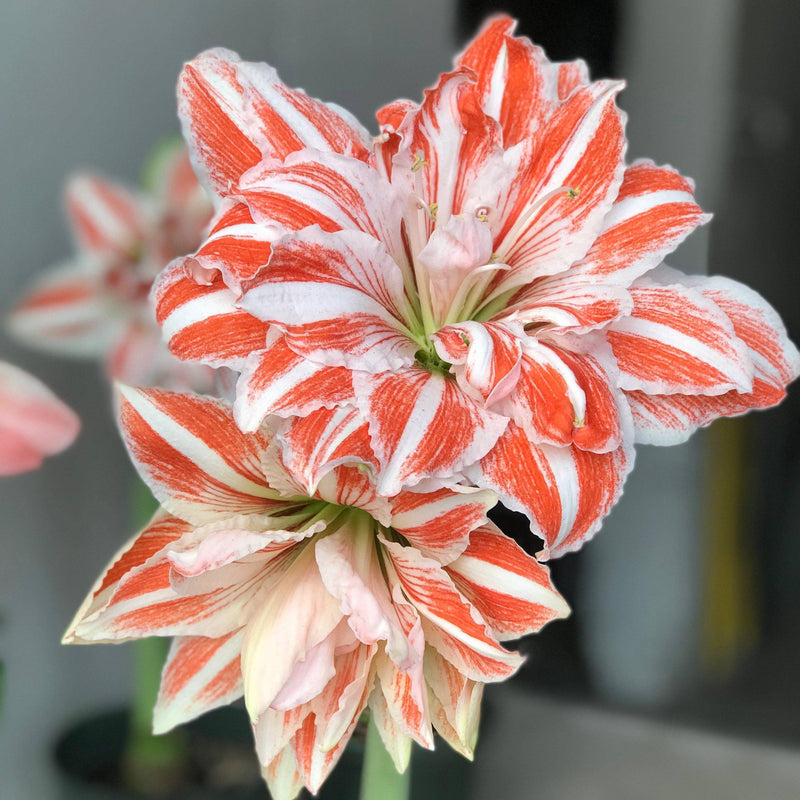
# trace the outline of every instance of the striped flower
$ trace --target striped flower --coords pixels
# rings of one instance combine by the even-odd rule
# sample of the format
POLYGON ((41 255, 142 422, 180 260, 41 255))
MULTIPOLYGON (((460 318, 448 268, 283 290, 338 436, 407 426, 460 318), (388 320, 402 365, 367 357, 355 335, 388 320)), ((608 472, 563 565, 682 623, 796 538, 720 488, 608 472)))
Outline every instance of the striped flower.
POLYGON ((364 709, 369 707, 386 746, 400 771, 407 765, 412 741, 432 748, 434 730, 469 757, 476 738, 482 684, 509 677, 522 659, 500 643, 534 631, 569 612, 544 568, 486 520, 486 510, 496 501, 493 492, 453 485, 427 493, 402 492, 390 498, 379 497, 370 478, 374 458, 366 426, 352 409, 323 409, 270 430, 241 433, 228 406, 210 398, 123 387, 119 404, 122 432, 134 462, 162 506, 148 526, 116 555, 82 606, 64 639, 67 643, 120 641, 154 635, 175 637, 164 671, 153 724, 158 733, 244 695, 266 781, 277 800, 293 797, 303 785, 316 792, 340 756, 364 709))
POLYGON ((103 359, 109 376, 132 383, 211 388, 211 370, 182 363, 164 348, 148 297, 154 278, 171 259, 194 250, 201 241, 211 215, 211 207, 192 170, 185 147, 170 145, 159 151, 150 171, 154 190, 147 196, 91 173, 78 173, 67 182, 64 205, 73 231, 77 253, 73 259, 46 272, 9 316, 9 329, 18 339, 33 347, 67 357, 103 359))
POLYGON ((552 63, 529 40, 512 37, 513 21, 501 16, 492 20, 419 104, 399 100, 378 112, 381 134, 374 139, 347 113, 285 86, 269 66, 244 62, 228 50, 210 50, 186 65, 179 84, 180 113, 196 169, 216 199, 217 211, 210 235, 193 257, 176 261, 163 273, 156 287, 157 317, 176 356, 241 370, 234 412, 242 430, 256 431, 266 416, 301 417, 316 409, 355 406, 368 423, 381 494, 392 495, 431 479, 461 479, 495 491, 506 505, 526 514, 546 545, 543 555, 573 551, 595 532, 619 495, 633 461, 633 443, 673 444, 715 418, 776 404, 800 369, 800 358, 773 309, 753 291, 725 278, 691 278, 658 265, 706 217, 694 200, 692 183, 671 168, 625 160, 624 114, 615 105, 621 82, 589 81, 584 62, 552 63))
POLYGON ((42 464, 44 457, 54 455, 66 449, 75 439, 80 429, 80 422, 76 414, 61 401, 40 381, 12 364, 0 361, 0 477, 37 469, 42 464))

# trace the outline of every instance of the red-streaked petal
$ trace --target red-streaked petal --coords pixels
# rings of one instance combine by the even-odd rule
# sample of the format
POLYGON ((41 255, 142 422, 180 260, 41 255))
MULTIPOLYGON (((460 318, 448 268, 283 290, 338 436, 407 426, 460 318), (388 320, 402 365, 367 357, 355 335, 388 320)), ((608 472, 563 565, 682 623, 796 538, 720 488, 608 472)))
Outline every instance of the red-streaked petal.
POLYGON ((466 596, 490 626, 498 640, 513 639, 539 630, 550 621, 568 616, 569 607, 553 585, 547 568, 528 555, 512 540, 490 523, 472 532, 468 547, 458 559, 447 566, 447 570, 462 594, 466 596))
POLYGON ((679 284, 667 286, 641 285, 630 288, 635 305, 632 315, 616 321, 608 328, 607 335, 620 369, 620 387, 626 390, 641 390, 653 394, 695 394, 718 395, 733 389, 747 393, 752 388, 753 366, 745 346, 737 337, 731 322, 718 306, 694 289, 679 284))
POLYGON ((546 325, 551 332, 585 332, 608 324, 633 310, 633 301, 626 289, 621 286, 593 283, 569 272, 553 276, 549 276, 531 283, 512 297, 499 319, 508 318, 516 320, 524 324, 546 325))
POLYGON ((284 330, 287 342, 293 350, 319 363, 373 371, 399 368, 412 363, 418 346, 406 332, 403 314, 405 303, 402 272, 380 242, 361 232, 345 231, 331 234, 313 227, 283 239, 274 245, 270 266, 249 283, 241 302, 242 307, 257 317, 284 330))
POLYGON ((521 665, 522 659, 518 654, 505 650, 497 641, 478 612, 457 590, 448 574, 438 562, 424 557, 414 548, 402 546, 379 537, 398 577, 401 589, 428 624, 423 623, 428 641, 450 660, 454 647, 461 653, 468 653, 467 660, 472 661, 471 665, 463 664, 465 674, 478 680, 494 681, 509 677, 521 665))
MULTIPOLYGON (((437 85, 425 91, 424 99, 418 110, 406 116, 397 133, 402 137, 402 149, 394 159, 392 182, 397 186, 402 181, 408 189, 417 193, 425 205, 436 204, 436 217, 440 224, 448 221, 451 215, 461 213, 471 184, 490 160, 499 154, 501 136, 498 123, 483 111, 473 89, 474 73, 465 69, 459 69, 441 76, 437 85)), ((426 239, 432 229, 432 220, 429 221, 426 239)))
POLYGON ((413 368, 394 373, 388 372, 376 375, 354 372, 354 387, 362 415, 368 420, 372 446, 381 466, 377 488, 382 495, 392 496, 428 477, 450 478, 465 466, 474 462, 490 450, 507 425, 506 418, 481 408, 459 388, 454 380, 439 374, 413 368))
POLYGON ((545 555, 556 556, 578 549, 600 529, 603 520, 620 496, 625 478, 633 465, 633 448, 626 444, 609 453, 597 454, 574 447, 558 447, 532 444, 521 429, 512 423, 491 452, 481 462, 468 470, 468 476, 477 485, 493 489, 505 505, 528 516, 531 521, 531 530, 542 538, 546 545, 545 555))
POLYGON ((226 286, 239 293, 242 282, 251 278, 270 261, 271 253, 271 243, 285 232, 278 224, 269 225, 254 221, 246 204, 232 200, 225 200, 222 205, 220 212, 215 218, 208 236, 192 258, 192 270, 195 274, 210 275, 217 269, 222 276, 226 286))
POLYGON ((283 164, 262 163, 244 175, 238 197, 246 201, 254 217, 261 223, 277 223, 294 232, 316 224, 329 233, 345 229, 359 230, 384 243, 389 253, 397 259, 405 257, 401 233, 403 202, 400 192, 381 176, 377 170, 362 161, 333 153, 310 149, 291 154, 283 164))
POLYGON ((397 771, 402 774, 408 767, 410 761, 413 739, 405 733, 400 725, 391 714, 385 697, 380 687, 376 686, 373 690, 368 701, 371 714, 371 721, 376 727, 397 771))
POLYGON ((44 274, 33 286, 24 298, 11 312, 7 321, 8 329, 13 336, 28 346, 60 356, 83 358, 97 358, 103 356, 119 337, 127 323, 127 313, 122 313, 103 284, 102 278, 88 261, 78 261, 57 266, 44 274))
POLYGON ((521 341, 523 330, 520 326, 511 326, 498 323, 484 323, 470 321, 447 326, 431 337, 440 357, 454 365, 454 370, 460 385, 470 393, 475 393, 487 407, 501 400, 513 391, 519 379, 522 352, 521 341), (452 333, 456 333, 464 344, 455 350, 447 344, 452 341, 452 333), (466 354, 462 352, 462 346, 466 344, 466 354))
POLYGON ((303 781, 297 769, 297 764, 292 746, 289 744, 265 766, 262 761, 262 776, 267 784, 271 797, 275 800, 294 800, 303 788, 303 781))
POLYGON ((119 411, 120 427, 127 446, 137 469, 167 510, 197 524, 212 522, 224 515, 264 512, 282 501, 266 483, 261 466, 261 458, 268 444, 266 434, 244 434, 236 426, 230 408, 218 400, 190 395, 120 386, 119 411))
POLYGON ((626 286, 657 265, 671 252, 697 227, 710 219, 695 202, 693 184, 670 167, 658 167, 650 161, 638 161, 626 168, 623 181, 614 204, 605 218, 602 231, 582 261, 571 270, 593 281, 607 281, 626 286))
POLYGON ((306 359, 289 348, 283 337, 277 337, 266 349, 251 354, 247 359, 237 384, 234 414, 238 425, 245 431, 256 431, 266 416, 271 415, 282 417, 303 417, 320 408, 331 409, 354 401, 351 372, 343 367, 328 367, 306 359))
MULTIPOLYGON (((345 464, 377 464, 371 448, 367 425, 356 409, 351 407, 340 407, 332 409, 320 409, 286 423, 279 431, 278 439, 282 446, 282 460, 289 472, 306 487, 310 495, 314 493, 323 477, 336 467, 345 464)), ((336 474, 340 479, 349 483, 356 481, 365 489, 371 485, 368 476, 356 470, 347 470, 336 474), (363 482, 356 477, 362 475, 363 482)), ((344 487, 339 487, 337 495, 341 492, 347 493, 344 487)), ((370 489, 367 494, 374 496, 374 489, 370 489)))
POLYGON ((516 21, 506 16, 497 16, 487 21, 479 33, 456 62, 457 66, 471 69, 477 76, 476 91, 484 111, 500 123, 503 133, 503 147, 508 148, 533 135, 553 112, 556 101, 556 78, 555 71, 540 48, 532 45, 528 39, 512 37, 516 21))
POLYGON ((219 638, 197 637, 178 637, 173 641, 162 673, 159 695, 153 714, 153 731, 157 734, 164 733, 213 709, 231 703, 242 695, 242 686, 240 659, 243 629, 219 638))
POLYGON ((301 90, 290 89, 279 79, 275 70, 265 63, 238 61, 236 74, 245 86, 246 115, 251 129, 256 134, 264 154, 281 162, 291 153, 306 148, 328 151, 364 160, 369 156, 370 136, 360 123, 348 112, 336 105, 311 98, 301 90))
POLYGON ((227 287, 218 274, 206 285, 197 282, 190 271, 193 260, 189 258, 173 262, 162 274, 154 286, 153 295, 157 320, 172 353, 181 360, 200 361, 216 367, 223 366, 241 368, 246 358, 253 352, 263 350, 266 343, 268 326, 237 306, 238 295, 227 287))
POLYGON ((498 501, 494 493, 463 487, 452 487, 421 493, 406 491, 392 499, 392 515, 391 526, 425 556, 446 564, 457 558, 468 545, 472 531, 485 522, 486 514, 498 501))
POLYGON ((79 173, 71 177, 66 186, 64 196, 65 206, 74 231, 79 249, 96 253, 101 256, 115 256, 127 260, 136 260, 138 250, 145 238, 148 219, 144 201, 128 188, 104 178, 88 173, 79 173))
POLYGON ((76 414, 39 380, 14 365, 0 361, 0 476, 15 474, 39 467, 44 457, 54 455, 64 450, 74 441, 80 429, 80 421, 76 414))
POLYGON ((410 737, 426 749, 434 749, 434 743, 427 700, 427 691, 424 678, 422 657, 412 668, 405 670, 399 669, 392 659, 380 654, 375 658, 377 679, 389 713, 402 732, 410 737))
POLYGON ((426 651, 424 668, 426 681, 429 688, 429 704, 433 723, 437 730, 455 750, 471 760, 477 740, 483 689, 483 684, 468 678, 442 656, 434 648, 430 647, 426 651))
POLYGON ((237 73, 238 54, 222 48, 215 48, 203 52, 185 65, 178 81, 178 109, 184 137, 189 144, 193 163, 198 174, 209 189, 224 197, 237 183, 243 173, 262 159, 260 141, 247 116, 244 97, 246 86, 237 73))
POLYGON ((782 401, 786 393, 784 388, 800 374, 800 356, 797 349, 787 337, 785 327, 774 309, 757 293, 732 280, 716 276, 711 278, 689 277, 692 285, 723 310, 733 324, 736 334, 747 347, 755 369, 752 392, 743 393, 733 390, 714 397, 699 395, 650 395, 640 391, 627 392, 637 434, 637 441, 664 445, 682 442, 698 427, 706 425, 721 416, 737 416, 753 409, 771 407, 782 401))
POLYGON ((614 99, 623 86, 618 82, 601 81, 575 91, 557 110, 542 130, 535 151, 523 152, 519 173, 507 189, 500 203, 499 213, 502 223, 495 239, 498 260, 513 267, 497 278, 495 290, 499 292, 529 283, 532 278, 560 272, 585 255, 602 228, 604 218, 618 192, 623 177, 625 144, 624 115, 616 106, 614 99))
POLYGON ((581 59, 569 62, 562 62, 553 64, 557 69, 557 86, 558 96, 560 100, 565 100, 577 89, 589 84, 589 71, 586 62, 581 59))

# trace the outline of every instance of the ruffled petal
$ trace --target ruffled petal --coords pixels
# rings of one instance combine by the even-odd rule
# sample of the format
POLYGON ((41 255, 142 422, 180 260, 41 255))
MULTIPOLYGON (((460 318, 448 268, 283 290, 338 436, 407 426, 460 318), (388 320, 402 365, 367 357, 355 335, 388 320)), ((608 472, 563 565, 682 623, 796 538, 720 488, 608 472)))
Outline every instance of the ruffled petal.
POLYGON ((142 477, 167 510, 197 524, 203 524, 232 514, 261 513, 284 502, 266 483, 261 466, 261 457, 269 442, 265 434, 243 434, 235 424, 230 408, 213 398, 120 386, 119 415, 122 434, 134 462, 142 477))
POLYGON ((660 285, 650 283, 636 285, 630 289, 634 302, 634 313, 611 324, 606 332, 620 369, 620 387, 626 390, 642 390, 651 394, 693 394, 720 395, 732 389, 742 392, 752 391, 753 366, 744 343, 737 337, 731 322, 715 303, 696 290, 680 284, 660 285))
POLYGON ((362 415, 368 420, 373 450, 379 460, 378 491, 385 496, 395 495, 405 487, 412 486, 429 477, 449 479, 489 451, 505 428, 508 419, 481 408, 464 393, 452 379, 416 368, 373 375, 354 373, 354 387, 362 415))
POLYGON ((632 411, 638 442, 661 445, 676 444, 686 440, 694 430, 722 416, 737 416, 753 409, 771 407, 781 402, 786 394, 786 386, 800 375, 800 356, 794 344, 788 339, 784 325, 773 308, 756 292, 730 279, 716 276, 711 278, 699 277, 687 278, 692 286, 717 305, 732 322, 736 334, 746 346, 755 370, 752 392, 729 391, 715 396, 675 394, 671 395, 652 395, 640 390, 626 393, 632 411))
POLYGON ((178 637, 173 640, 162 674, 158 699, 153 712, 153 733, 162 734, 213 709, 233 702, 242 695, 242 685, 240 659, 243 629, 219 638, 197 637, 178 637))
POLYGON ((574 266, 569 272, 579 274, 592 281, 605 281, 626 286, 657 265, 685 239, 694 229, 710 220, 710 215, 704 214, 695 201, 693 183, 669 167, 658 167, 650 161, 640 160, 627 167, 622 184, 613 206, 605 218, 601 232, 583 260, 574 266))
POLYGON ((446 567, 459 590, 475 607, 490 626, 498 640, 514 639, 537 631, 550 621, 569 616, 569 606, 553 586, 548 569, 526 554, 518 545, 495 526, 488 523, 472 532, 468 547, 458 559, 446 567))
POLYGON ((513 510, 523 512, 531 520, 531 530, 546 542, 543 557, 556 556, 578 549, 600 529, 603 520, 621 495, 624 481, 633 465, 634 455, 631 445, 623 435, 623 444, 615 451, 599 454, 572 447, 539 446, 529 441, 522 429, 512 423, 490 453, 478 464, 467 470, 468 477, 477 485, 495 490, 502 502, 513 510))
POLYGON ((265 349, 252 353, 246 360, 236 387, 236 399, 234 405, 234 413, 237 423, 242 430, 249 432, 257 430, 265 418, 270 415, 281 417, 303 417, 320 408, 331 409, 354 401, 351 372, 343 367, 330 367, 308 360, 291 349, 282 336, 277 336, 265 349))
POLYGON ((267 339, 268 326, 237 306, 238 294, 226 286, 221 276, 217 274, 205 284, 199 283, 192 274, 192 267, 198 263, 190 258, 176 260, 165 270, 154 285, 152 297, 156 310, 156 318, 172 353, 181 360, 198 361, 217 367, 226 366, 234 369, 241 368, 249 354, 264 349, 267 339))
POLYGON ((424 492, 403 492, 391 500, 392 512, 391 527, 399 533, 424 556, 434 559, 443 564, 448 564, 462 554, 469 542, 471 532, 485 522, 487 513, 498 501, 492 492, 457 486, 424 492))
POLYGON ((301 355, 323 364, 373 371, 398 368, 412 363, 418 346, 406 331, 403 313, 405 306, 403 278, 400 269, 378 241, 358 231, 343 231, 331 234, 313 227, 283 239, 274 245, 270 266, 249 283, 241 302, 242 307, 257 317, 284 330, 288 345, 301 355))

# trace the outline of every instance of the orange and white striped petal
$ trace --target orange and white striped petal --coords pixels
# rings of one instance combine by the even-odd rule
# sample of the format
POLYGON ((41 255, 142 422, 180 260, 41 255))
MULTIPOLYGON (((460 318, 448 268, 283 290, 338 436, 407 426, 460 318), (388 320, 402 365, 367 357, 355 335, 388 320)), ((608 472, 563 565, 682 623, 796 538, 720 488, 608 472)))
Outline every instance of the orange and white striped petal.
POLYGON ((406 331, 404 315, 405 305, 403 274, 378 240, 358 231, 342 231, 332 234, 313 227, 286 237, 273 245, 273 255, 269 267, 248 284, 241 302, 241 307, 265 322, 276 325, 285 332, 288 345, 296 352, 321 364, 373 371, 396 369, 412 363, 418 346, 406 331))
POLYGON ((293 800, 299 794, 303 787, 303 781, 298 771, 294 752, 290 744, 287 744, 282 751, 271 760, 265 767, 262 763, 262 775, 269 789, 270 795, 274 800, 293 800))
POLYGON ((240 656, 243 633, 241 629, 216 639, 202 636, 176 637, 173 641, 162 672, 159 694, 153 713, 153 733, 162 734, 213 709, 233 702, 242 695, 242 686, 240 656))
POLYGON ((294 417, 305 417, 317 409, 332 409, 344 404, 354 402, 351 373, 345 367, 331 367, 308 360, 291 349, 282 336, 274 336, 266 348, 253 353, 246 360, 241 375, 237 383, 234 413, 237 423, 241 429, 248 432, 257 430, 268 415, 275 415, 283 418, 294 417))
POLYGON ((516 653, 505 650, 499 643, 475 607, 459 593, 445 569, 436 561, 424 557, 416 549, 391 542, 379 536, 384 551, 391 563, 403 592, 422 617, 425 640, 456 665, 467 676, 477 680, 496 681, 507 678, 519 668, 523 659, 516 653))
POLYGON ((384 243, 387 250, 397 261, 403 261, 405 254, 401 233, 403 197, 379 172, 361 160, 325 151, 307 149, 290 154, 282 164, 264 162, 251 170, 243 177, 237 197, 247 203, 254 218, 262 224, 278 224, 290 231, 296 231, 318 224, 324 231, 359 230, 384 243))
POLYGON ((519 324, 469 321, 446 326, 431 337, 440 357, 453 365, 457 380, 466 392, 480 399, 487 408, 511 394, 519 381, 521 366, 523 329, 519 324))
POLYGON ((457 66, 469 68, 477 75, 476 91, 484 112, 499 122, 503 133, 503 147, 509 148, 521 141, 533 137, 553 112, 557 99, 557 73, 540 48, 532 45, 529 39, 512 37, 516 22, 508 16, 498 15, 488 20, 478 34, 456 61, 457 66))
POLYGON ((392 513, 391 527, 399 533, 415 548, 425 556, 436 560, 443 564, 448 564, 460 556, 468 545, 471 532, 486 521, 486 513, 498 502, 494 493, 469 487, 454 486, 423 492, 404 491, 391 500, 392 513))
POLYGON ((623 178, 625 146, 624 115, 615 104, 615 99, 623 85, 618 82, 601 81, 578 89, 556 110, 543 129, 535 151, 520 150, 518 172, 500 199, 498 210, 500 224, 495 236, 495 250, 498 260, 512 267, 496 279, 494 291, 500 293, 529 283, 532 279, 561 272, 585 255, 602 228, 604 218, 612 206, 623 178))
POLYGON ((156 390, 119 386, 119 419, 123 437, 139 473, 165 508, 198 526, 235 514, 264 513, 283 502, 278 494, 268 486, 261 467, 261 460, 269 441, 265 433, 244 435, 236 426, 230 408, 215 399, 156 390))
POLYGON ((235 369, 240 368, 251 353, 265 349, 268 326, 237 306, 238 294, 227 287, 220 275, 215 275, 206 283, 200 283, 192 274, 192 267, 199 263, 190 258, 177 260, 164 270, 154 285, 152 296, 156 311, 156 318, 171 352, 181 360, 202 362, 215 367, 225 366, 235 369))
POLYGON ((753 366, 745 345, 736 335, 732 322, 715 303, 696 290, 680 284, 666 285, 640 284, 629 289, 635 303, 632 314, 611 324, 606 332, 620 371, 620 387, 626 390, 641 390, 651 394, 692 394, 719 395, 731 390, 748 392, 752 390, 753 366))
POLYGON ((634 454, 629 437, 623 435, 623 445, 611 452, 598 454, 575 447, 557 447, 532 443, 521 428, 512 422, 490 453, 478 464, 467 470, 467 475, 476 485, 494 490, 504 504, 513 510, 523 512, 531 520, 531 530, 545 541, 544 557, 561 555, 578 549, 599 530, 603 520, 621 495, 624 480, 633 466, 634 454))
POLYGON ((757 293, 741 284, 726 278, 716 276, 711 278, 699 277, 687 278, 692 286, 717 305, 732 322, 737 337, 745 344, 754 367, 753 387, 751 392, 729 391, 717 396, 675 394, 669 395, 653 395, 640 391, 626 392, 633 416, 637 440, 649 444, 668 445, 685 441, 694 430, 722 416, 737 416, 753 409, 771 407, 781 402, 786 395, 786 386, 800 374, 800 356, 794 344, 788 339, 785 327, 775 310, 757 293))
POLYGON ((354 373, 354 388, 361 413, 368 421, 373 450, 380 463, 378 490, 383 496, 393 496, 406 487, 411 487, 430 477, 450 479, 468 465, 478 460, 490 450, 507 425, 507 418, 482 408, 446 376, 416 368, 378 374, 354 373))
POLYGON ((459 558, 446 568, 461 593, 471 602, 491 628, 499 641, 516 638, 536 632, 549 622, 569 615, 569 607, 553 585, 547 568, 528 555, 511 539, 490 523, 471 532, 469 545, 459 558))
POLYGON ((616 200, 604 220, 602 230, 585 257, 569 271, 595 282, 606 282, 627 286, 646 272, 655 267, 695 229, 710 220, 710 215, 704 214, 695 201, 693 183, 670 167, 660 167, 648 160, 640 160, 627 167, 616 200))
MULTIPOLYGON (((378 465, 371 446, 366 422, 355 408, 347 406, 330 409, 320 409, 286 422, 278 428, 277 439, 282 447, 282 461, 289 472, 305 489, 310 496, 314 495, 325 476, 337 467, 345 464, 378 465)), ((336 486, 340 478, 343 482, 351 484, 356 480, 360 488, 358 494, 375 499, 374 489, 363 487, 358 475, 369 485, 369 476, 355 469, 352 476, 339 472, 333 486, 326 482, 324 499, 337 503, 352 492, 345 486, 336 486)), ((358 501, 342 504, 363 507, 358 501)), ((381 519, 384 524, 388 524, 388 520, 381 519)))
POLYGON ((383 743, 393 762, 398 773, 404 773, 410 762, 413 739, 403 731, 400 725, 391 714, 385 697, 379 685, 375 686, 369 698, 370 720, 376 727, 383 743))
POLYGON ((46 456, 51 456, 61 452, 71 445, 80 431, 80 421, 76 414, 39 380, 14 365, 0 361, 0 476, 6 476, 38 468, 46 456))

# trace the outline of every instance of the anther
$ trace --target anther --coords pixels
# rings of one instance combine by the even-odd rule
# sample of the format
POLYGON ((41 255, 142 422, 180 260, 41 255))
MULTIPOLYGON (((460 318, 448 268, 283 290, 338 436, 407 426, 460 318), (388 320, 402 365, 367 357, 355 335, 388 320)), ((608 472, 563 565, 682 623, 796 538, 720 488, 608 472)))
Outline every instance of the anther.
POLYGON ((422 153, 415 153, 414 156, 414 160, 411 167, 411 172, 417 172, 423 167, 428 165, 428 162, 424 160, 422 153))
POLYGON ((578 197, 580 193, 580 188, 575 188, 569 187, 566 192, 568 199, 574 199, 578 197))

